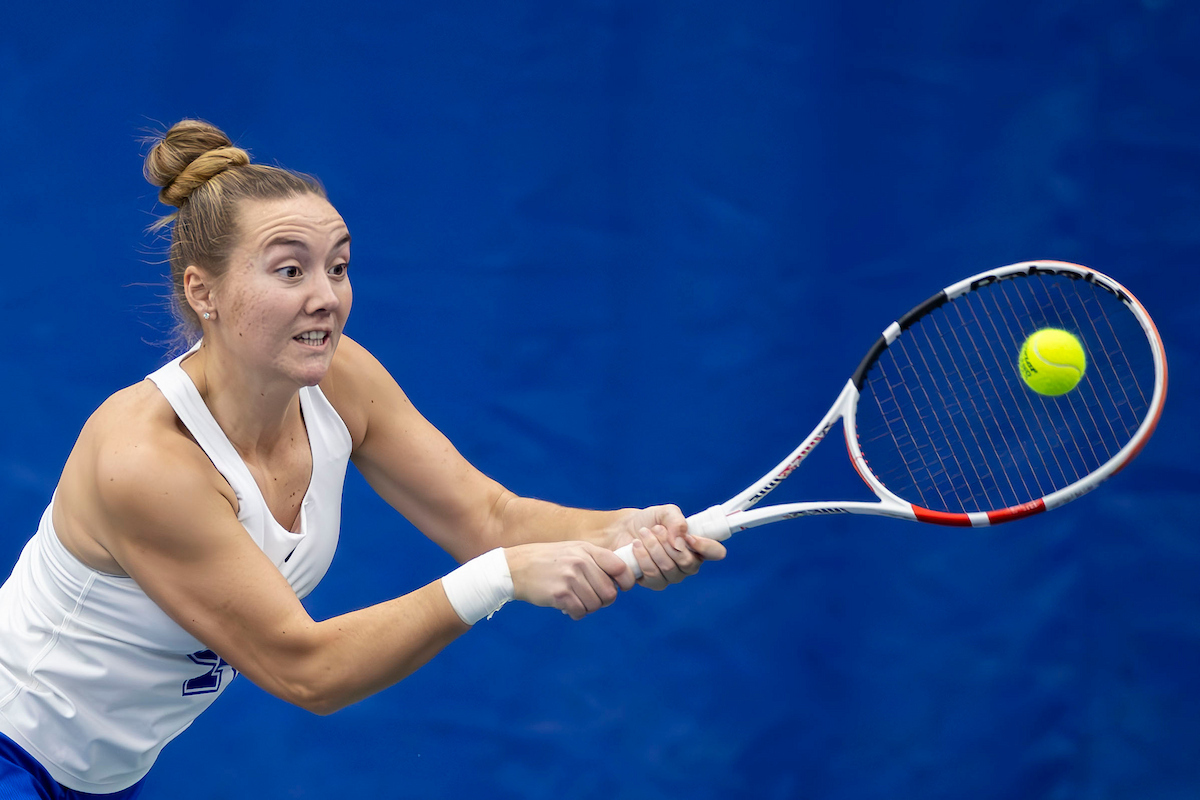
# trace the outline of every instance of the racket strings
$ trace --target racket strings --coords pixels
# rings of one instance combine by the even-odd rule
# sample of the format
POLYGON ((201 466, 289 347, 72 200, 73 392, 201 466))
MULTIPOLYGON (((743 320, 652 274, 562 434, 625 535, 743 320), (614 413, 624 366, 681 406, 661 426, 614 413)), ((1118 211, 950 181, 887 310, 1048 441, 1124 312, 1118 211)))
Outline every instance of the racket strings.
MULTIPOLYGON (((1136 400, 1129 395, 1129 381, 1119 380, 1112 382, 1104 382, 1103 386, 1116 414, 1106 419, 1115 441, 1120 441, 1130 436, 1140 423, 1136 409, 1148 407, 1149 401, 1140 382, 1134 381, 1133 386, 1138 396, 1136 400), (1113 391, 1114 387, 1120 390, 1121 398, 1117 398, 1113 391), (1118 430, 1117 425, 1123 426, 1118 430)), ((1099 351, 1107 367, 1106 374, 1119 375, 1133 375, 1133 367, 1126 352, 1119 348, 1113 349, 1110 344, 1099 351)), ((1092 302, 1088 319, 1097 341, 1116 341, 1116 333, 1109 318, 1092 302), (1101 336, 1099 320, 1106 324, 1105 337, 1101 336)), ((1084 380, 1094 389, 1094 381, 1085 373, 1084 380)))
MULTIPOLYGON (((1060 459, 1058 454, 1065 451, 1067 446, 1054 419, 1055 408, 1046 402, 1046 397, 1038 395, 1040 409, 1036 408, 1027 415, 1023 412, 1024 404, 1016 401, 1018 388, 1014 386, 1012 393, 1014 405, 1022 415, 1022 424, 1031 430, 1036 429, 1044 442, 1051 440, 1058 446, 1039 451, 1044 469, 1038 476, 1043 479, 1039 484, 1039 495, 1046 495, 1056 486, 1062 486, 1079 479, 1083 476, 1076 465, 1066 458, 1060 459), (1055 469, 1049 469, 1051 460, 1055 469)), ((1000 303, 1005 302, 1011 319, 1035 319, 1041 316, 1041 308, 1031 307, 1017 285, 1012 292, 990 294, 997 313, 989 316, 993 322, 993 330, 995 337, 1009 347, 1015 358, 1024 340, 1016 329, 1007 327, 1002 331, 995 321, 995 317, 1003 317, 1003 310, 1000 303)), ((984 305, 990 298, 984 294, 980 299, 984 305)), ((1061 317, 1057 321, 1058 328, 1064 327, 1061 317)), ((1028 389, 1021 389, 1023 394, 1028 389)))
MULTIPOLYGON (((923 346, 907 347, 901 344, 897 352, 897 361, 909 367, 900 380, 918 418, 922 420, 924 437, 919 449, 925 454, 921 460, 913 462, 923 477, 914 483, 923 502, 927 504, 935 497, 943 505, 949 504, 946 496, 973 500, 977 489, 984 492, 992 477, 988 464, 966 458, 961 445, 970 444, 977 448, 985 447, 979 440, 979 432, 966 423, 969 402, 972 412, 979 412, 971 398, 965 398, 952 391, 953 383, 980 379, 974 369, 969 376, 964 374, 964 368, 972 366, 961 360, 953 361, 953 374, 942 375, 950 382, 938 381, 937 365, 930 362, 929 357, 931 331, 944 336, 935 324, 913 334, 924 338, 923 346), (928 458, 929 453, 936 457, 936 465, 928 458), (948 443, 945 447, 936 447, 937 442, 948 443), (920 387, 914 393, 912 386, 920 387)), ((910 429, 905 432, 917 442, 910 429)), ((900 420, 910 415, 900 414, 900 420)))
MULTIPOLYGON (((974 359, 965 358, 967 353, 980 350, 979 338, 988 345, 993 359, 998 360, 993 347, 993 339, 987 336, 971 306, 954 308, 958 313, 958 325, 948 325, 949 331, 959 354, 966 362, 983 365, 974 359), (968 322, 963 312, 970 312, 973 316, 968 322)), ((1013 399, 1013 393, 1006 382, 996 385, 994 370, 976 368, 969 380, 958 370, 959 386, 979 385, 987 391, 972 397, 972 409, 976 417, 983 417, 993 410, 995 404, 987 402, 988 398, 1003 395, 1002 387, 1008 388, 1009 399, 1013 399)), ((986 460, 981 460, 987 467, 987 481, 980 484, 988 506, 994 507, 1003 495, 1001 483, 1007 484, 1011 497, 1019 494, 1016 483, 1021 483, 1021 492, 1028 494, 1030 490, 1025 473, 1017 473, 1015 477, 1011 472, 1001 471, 998 479, 995 473, 994 464, 986 460)), ((984 428, 988 442, 985 448, 976 435, 974 439, 978 452, 997 451, 1000 442, 1018 429, 1009 415, 1004 420, 1008 425, 993 431, 990 427, 984 428)), ((1024 452, 1024 444, 1016 437, 1018 444, 1024 452)), ((927 342, 931 347, 934 343, 927 336, 927 342)), ((969 462, 974 461, 967 452, 966 457, 969 462)), ((931 321, 936 327, 937 319, 931 321)))
POLYGON ((1061 276, 1045 275, 997 281, 953 300, 917 321, 886 349, 864 383, 856 423, 860 446, 873 474, 894 493, 930 509, 954 512, 986 511, 1024 504, 1076 482, 1105 463, 1135 434, 1148 410, 1154 383, 1153 359, 1145 333, 1121 300, 1097 285, 1061 276), (1055 398, 1034 393, 1020 378, 1016 357, 1028 335, 1047 326, 1070 331, 1083 341, 1089 363, 1077 388, 1055 398))
MULTIPOLYGON (((880 411, 888 421, 898 445, 902 440, 905 446, 920 448, 923 444, 937 439, 929 427, 930 417, 922 414, 906 415, 901 412, 901 406, 895 399, 898 394, 902 394, 911 406, 918 409, 929 407, 929 399, 925 387, 917 381, 904 381, 904 371, 914 372, 916 368, 910 358, 907 363, 900 359, 896 359, 897 374, 893 379, 887 370, 881 369, 881 376, 893 391, 887 395, 876 395, 876 400, 880 405, 880 411), (888 409, 884 407, 885 398, 893 400, 888 409), (922 395, 920 401, 913 395, 914 387, 916 392, 922 395), (920 425, 920 430, 914 434, 913 425, 920 425)), ((922 469, 927 475, 933 468, 935 459, 938 474, 945 472, 945 465, 939 452, 935 450, 920 459, 915 459, 905 465, 914 484, 920 487, 930 486, 942 501, 937 483, 924 479, 926 474, 917 475, 922 469)), ((922 495, 924 503, 929 501, 922 495)))

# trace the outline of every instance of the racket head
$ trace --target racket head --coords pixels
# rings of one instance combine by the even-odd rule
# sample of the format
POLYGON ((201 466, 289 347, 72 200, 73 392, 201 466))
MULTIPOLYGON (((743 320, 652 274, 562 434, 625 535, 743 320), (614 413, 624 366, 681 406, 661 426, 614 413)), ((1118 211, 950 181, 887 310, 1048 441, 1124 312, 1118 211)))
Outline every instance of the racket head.
POLYGON ((988 525, 1025 517, 1060 505, 1093 489, 1132 460, 1151 436, 1165 401, 1168 368, 1160 336, 1145 308, 1118 282, 1094 270, 1064 261, 1028 261, 981 273, 944 289, 890 325, 860 364, 850 382, 858 396, 844 415, 847 448, 858 472, 883 501, 911 506, 917 520, 950 525, 988 525), (1066 394, 1051 397, 1034 392, 1018 374, 1017 355, 1027 336, 1043 328, 1066 329, 1083 342, 1088 364, 1078 385, 1066 394))

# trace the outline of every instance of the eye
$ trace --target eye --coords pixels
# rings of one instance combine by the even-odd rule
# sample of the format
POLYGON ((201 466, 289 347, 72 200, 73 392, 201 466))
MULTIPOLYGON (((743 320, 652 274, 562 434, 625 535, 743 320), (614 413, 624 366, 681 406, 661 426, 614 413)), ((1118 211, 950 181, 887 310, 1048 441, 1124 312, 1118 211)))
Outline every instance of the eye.
POLYGON ((330 269, 330 273, 336 277, 340 277, 345 275, 348 269, 348 263, 334 264, 330 269))
POLYGON ((300 277, 301 273, 299 266, 295 265, 288 265, 277 271, 287 278, 295 278, 300 277))

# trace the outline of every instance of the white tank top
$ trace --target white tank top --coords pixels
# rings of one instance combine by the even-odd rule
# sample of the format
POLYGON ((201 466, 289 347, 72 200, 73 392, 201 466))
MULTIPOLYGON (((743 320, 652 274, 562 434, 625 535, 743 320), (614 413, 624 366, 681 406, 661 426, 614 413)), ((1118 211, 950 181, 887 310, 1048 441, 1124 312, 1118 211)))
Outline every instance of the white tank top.
MULTIPOLYGON (((80 562, 64 548, 51 526, 53 500, 8 580, 0 588, 0 731, 35 757, 60 784, 79 791, 102 793, 121 791, 143 778, 165 744, 179 734, 227 687, 237 672, 167 616, 130 578, 99 573, 80 562)), ((299 533, 288 532, 273 518, 253 477, 209 411, 193 383, 180 366, 183 355, 149 376, 237 495, 239 520, 302 599, 321 581, 333 557, 339 533, 341 494, 352 441, 345 425, 318 387, 300 389, 300 402, 312 452, 312 479, 301 506, 299 533)))

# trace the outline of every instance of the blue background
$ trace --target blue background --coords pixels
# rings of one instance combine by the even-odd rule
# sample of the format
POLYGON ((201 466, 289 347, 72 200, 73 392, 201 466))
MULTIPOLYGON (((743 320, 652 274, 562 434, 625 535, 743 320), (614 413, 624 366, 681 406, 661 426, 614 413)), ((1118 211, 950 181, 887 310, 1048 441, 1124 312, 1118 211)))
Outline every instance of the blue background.
MULTIPOLYGON (((1200 224, 1200 5, 1176 0, 801 3, 637 1, 375 4, 337 3, 9 4, 0 31, 0 220, 5 266, 0 302, 10 345, 1 351, 0 561, 9 565, 35 527, 80 425, 108 394, 139 379, 166 359, 161 244, 143 232, 159 210, 141 172, 140 132, 195 115, 216 122, 260 160, 318 174, 353 231, 355 310, 347 329, 386 363, 423 412, 479 467, 518 492, 591 508, 676 502, 690 513, 727 498, 782 457, 815 423, 882 326, 942 286, 985 268, 1038 257, 1086 263, 1123 281, 1156 316, 1172 366, 1170 397, 1158 433, 1136 463, 1099 491, 1058 512, 991 530, 965 531, 853 518, 801 520, 738 536, 726 561, 662 595, 639 589, 579 624, 554 612, 512 604, 399 686, 328 718, 308 716, 241 680, 160 758, 145 796, 265 797, 730 798, 1195 798, 1200 791, 1200 550, 1194 521, 1200 224)), ((454 565, 350 475, 341 548, 328 578, 307 603, 319 618, 382 601, 435 579, 454 565)), ((779 491, 786 498, 864 495, 834 440, 779 491)))

